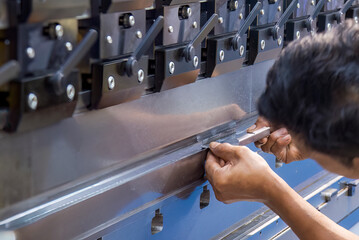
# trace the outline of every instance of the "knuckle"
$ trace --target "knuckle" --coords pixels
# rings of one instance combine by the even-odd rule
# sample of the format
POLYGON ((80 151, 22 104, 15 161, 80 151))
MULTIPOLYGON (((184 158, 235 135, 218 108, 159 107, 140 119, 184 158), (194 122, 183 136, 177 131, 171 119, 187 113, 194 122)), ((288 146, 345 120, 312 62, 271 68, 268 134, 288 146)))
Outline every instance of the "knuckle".
POLYGON ((236 152, 235 150, 236 157, 240 157, 244 154, 248 153, 250 150, 247 146, 240 146, 236 147, 236 152))

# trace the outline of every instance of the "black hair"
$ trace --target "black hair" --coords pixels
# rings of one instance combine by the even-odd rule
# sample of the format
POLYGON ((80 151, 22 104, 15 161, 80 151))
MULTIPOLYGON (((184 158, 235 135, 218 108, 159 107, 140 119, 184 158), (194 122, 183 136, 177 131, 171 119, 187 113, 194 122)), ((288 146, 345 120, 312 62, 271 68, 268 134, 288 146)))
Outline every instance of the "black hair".
POLYGON ((359 157, 359 24, 355 24, 353 20, 347 20, 346 22, 325 33, 309 36, 291 43, 284 49, 268 73, 267 78, 267 88, 260 98, 258 104, 259 114, 274 124, 283 126, 301 137, 307 145, 314 150, 335 156, 341 162, 347 166, 351 166, 353 158, 359 157))

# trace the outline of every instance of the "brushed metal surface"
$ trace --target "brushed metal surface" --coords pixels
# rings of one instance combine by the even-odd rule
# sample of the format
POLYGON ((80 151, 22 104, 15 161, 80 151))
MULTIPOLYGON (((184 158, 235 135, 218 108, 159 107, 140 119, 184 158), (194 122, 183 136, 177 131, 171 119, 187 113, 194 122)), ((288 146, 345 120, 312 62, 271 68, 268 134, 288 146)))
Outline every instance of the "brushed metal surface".
POLYGON ((265 74, 258 75, 254 72, 265 73, 274 62, 270 61, 243 68, 238 71, 213 78, 207 78, 185 86, 162 92, 145 96, 135 101, 122 104, 104 109, 79 114, 48 127, 28 132, 11 134, 1 133, 0 138, 0 150, 1 154, 0 169, 0 204, 1 208, 86 176, 120 163, 131 164, 127 160, 151 150, 173 143, 202 132, 224 123, 243 118, 248 113, 255 111, 254 107, 256 92, 265 87, 265 74))
POLYGON ((32 11, 29 17, 28 22, 41 22, 46 21, 51 19, 55 19, 74 18, 74 17, 81 18, 90 17, 90 0, 78 0, 74 1, 72 0, 64 0, 60 1, 56 0, 45 0, 47 1, 39 0, 32 0, 32 11))

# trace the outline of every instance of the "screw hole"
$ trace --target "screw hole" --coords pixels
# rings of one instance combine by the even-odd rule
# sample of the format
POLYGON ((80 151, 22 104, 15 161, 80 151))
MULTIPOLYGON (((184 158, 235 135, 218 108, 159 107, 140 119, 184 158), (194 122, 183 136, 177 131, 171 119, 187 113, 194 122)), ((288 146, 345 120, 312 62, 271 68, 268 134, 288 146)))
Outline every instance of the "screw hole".
POLYGON ((207 186, 204 186, 203 189, 203 191, 200 196, 200 209, 202 209, 208 206, 210 201, 210 192, 207 188, 207 186))
POLYGON ((151 231, 152 235, 153 235, 162 231, 163 229, 163 216, 160 212, 160 209, 157 209, 155 212, 155 216, 152 220, 151 227, 151 231))

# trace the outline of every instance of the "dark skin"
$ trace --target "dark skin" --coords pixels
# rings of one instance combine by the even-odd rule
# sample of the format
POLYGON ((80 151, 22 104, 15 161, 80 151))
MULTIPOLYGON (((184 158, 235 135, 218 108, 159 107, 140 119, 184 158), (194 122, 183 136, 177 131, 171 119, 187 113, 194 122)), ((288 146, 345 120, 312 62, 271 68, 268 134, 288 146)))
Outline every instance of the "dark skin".
MULTIPOLYGON (((293 190, 290 186, 273 171, 261 156, 246 147, 237 146, 233 146, 227 143, 222 144, 216 143, 210 143, 210 151, 207 156, 206 171, 207 177, 212 186, 217 199, 225 203, 232 203, 238 201, 256 201, 264 203, 280 216, 292 229, 297 236, 301 239, 359 239, 359 237, 340 226, 318 211, 293 190)), ((257 147, 261 148, 265 152, 272 153, 280 160, 286 163, 311 158, 315 160, 325 168, 330 171, 349 177, 359 177, 359 158, 355 158, 353 162, 353 167, 349 168, 332 158, 332 156, 317 152, 312 150, 305 145, 299 136, 292 135, 284 128, 274 128, 269 122, 262 118, 259 118, 254 126, 248 129, 248 133, 265 126, 269 126, 274 130, 269 137, 262 139, 255 143, 257 147)))

